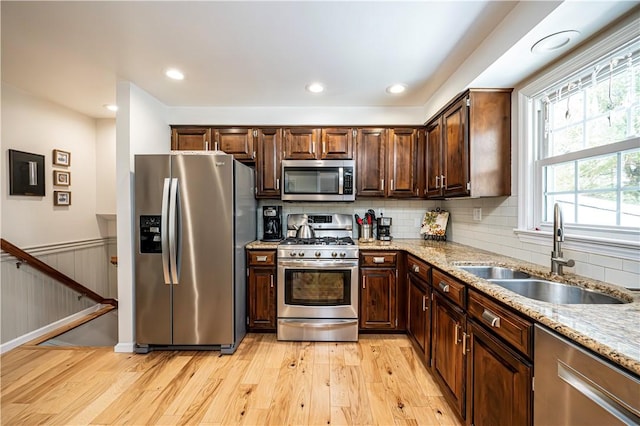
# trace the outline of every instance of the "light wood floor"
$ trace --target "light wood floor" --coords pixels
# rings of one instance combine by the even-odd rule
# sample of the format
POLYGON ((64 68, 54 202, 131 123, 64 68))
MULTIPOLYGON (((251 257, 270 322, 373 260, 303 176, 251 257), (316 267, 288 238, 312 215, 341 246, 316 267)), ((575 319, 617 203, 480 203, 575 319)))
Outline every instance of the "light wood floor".
POLYGON ((402 335, 361 335, 358 343, 277 342, 274 334, 248 334, 233 356, 219 356, 219 352, 196 352, 158 351, 145 355, 114 353, 112 348, 48 348, 23 346, 1 356, 1 425, 32 425, 49 424, 70 425, 97 424, 101 425, 148 424, 169 425, 260 424, 281 425, 376 424, 459 425, 428 372, 417 358, 407 337, 402 335))

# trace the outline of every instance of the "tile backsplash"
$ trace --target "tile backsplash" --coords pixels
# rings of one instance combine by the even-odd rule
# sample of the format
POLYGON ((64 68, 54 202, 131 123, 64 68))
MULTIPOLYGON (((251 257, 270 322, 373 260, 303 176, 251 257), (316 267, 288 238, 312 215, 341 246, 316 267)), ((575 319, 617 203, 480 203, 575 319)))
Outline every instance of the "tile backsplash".
MULTIPOLYGON (((262 207, 281 205, 283 212, 283 219, 286 223, 287 214, 310 213, 337 213, 348 214, 352 216, 356 213, 362 217, 368 209, 373 209, 379 217, 381 213, 386 217, 392 217, 391 235, 395 238, 420 238, 420 227, 424 213, 439 206, 441 202, 420 200, 386 200, 373 199, 369 200, 359 200, 349 203, 332 202, 286 203, 279 200, 260 200, 258 204, 257 217, 258 238, 262 238, 263 229, 262 216, 262 207)), ((354 225, 354 237, 358 237, 358 228, 354 225)))

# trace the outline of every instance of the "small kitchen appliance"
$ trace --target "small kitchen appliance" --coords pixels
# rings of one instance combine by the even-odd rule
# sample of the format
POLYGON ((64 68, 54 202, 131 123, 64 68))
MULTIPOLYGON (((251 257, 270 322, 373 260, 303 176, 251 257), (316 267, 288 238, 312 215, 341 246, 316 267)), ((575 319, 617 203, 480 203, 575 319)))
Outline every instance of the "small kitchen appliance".
POLYGON ((277 333, 277 340, 310 341, 358 341, 358 263, 359 251, 352 238, 353 221, 351 215, 339 214, 290 214, 287 218, 287 237, 278 245, 277 258, 277 312, 278 316, 277 333), (314 230, 312 237, 300 238, 298 230, 304 226, 308 226, 314 230))
POLYGON ((281 206, 263 206, 263 236, 262 241, 280 241, 282 238, 282 215, 281 206))
POLYGON ((388 241, 392 240, 392 236, 390 234, 390 228, 392 224, 392 218, 388 217, 377 217, 377 236, 378 240, 384 241, 388 241))

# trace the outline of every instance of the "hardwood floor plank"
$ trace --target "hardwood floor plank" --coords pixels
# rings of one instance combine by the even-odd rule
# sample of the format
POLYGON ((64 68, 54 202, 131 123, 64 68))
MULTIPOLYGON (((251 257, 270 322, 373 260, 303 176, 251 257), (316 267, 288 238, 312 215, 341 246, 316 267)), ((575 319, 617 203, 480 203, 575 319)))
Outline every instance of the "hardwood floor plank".
POLYGON ((274 334, 248 334, 234 355, 221 356, 216 351, 157 351, 145 355, 114 353, 111 348, 17 348, 1 357, 0 421, 1 425, 122 425, 129 424, 180 425, 231 424, 262 425, 309 424, 313 425, 342 424, 378 425, 408 424, 445 426, 461 424, 442 396, 429 372, 417 357, 408 338, 402 335, 363 335, 358 342, 278 342, 274 334))

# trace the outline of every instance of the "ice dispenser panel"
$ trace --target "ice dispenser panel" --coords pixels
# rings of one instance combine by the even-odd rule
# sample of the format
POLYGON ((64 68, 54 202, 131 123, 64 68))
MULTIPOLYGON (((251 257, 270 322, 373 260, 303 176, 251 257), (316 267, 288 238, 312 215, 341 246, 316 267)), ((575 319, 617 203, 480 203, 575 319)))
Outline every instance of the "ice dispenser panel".
POLYGON ((162 253, 161 236, 161 216, 140 216, 140 253, 162 253))

